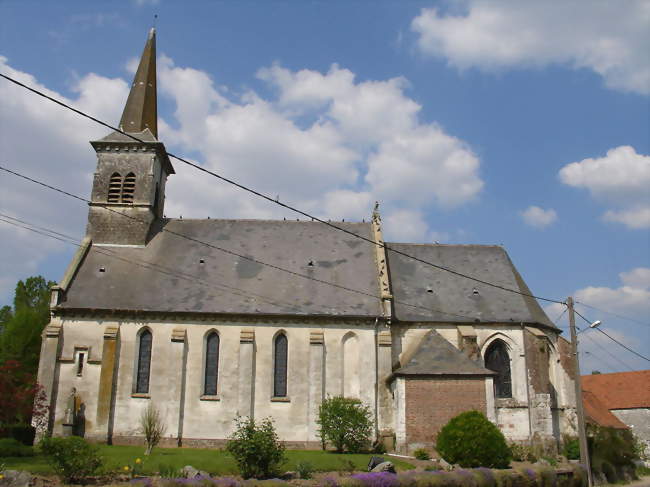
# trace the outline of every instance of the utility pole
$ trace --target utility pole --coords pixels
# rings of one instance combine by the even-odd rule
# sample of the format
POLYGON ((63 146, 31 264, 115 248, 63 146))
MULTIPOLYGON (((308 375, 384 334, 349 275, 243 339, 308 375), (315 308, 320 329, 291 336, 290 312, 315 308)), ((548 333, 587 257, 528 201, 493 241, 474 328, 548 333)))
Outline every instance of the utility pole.
POLYGON ((589 487, 593 487, 593 478, 591 468, 586 432, 581 383, 581 378, 578 353, 578 344, 575 326, 575 318, 573 298, 568 296, 566 303, 568 309, 568 313, 571 337, 572 352, 574 357, 575 373, 575 389, 576 409, 578 425, 578 430, 580 450, 580 460, 587 470, 588 482, 589 487))

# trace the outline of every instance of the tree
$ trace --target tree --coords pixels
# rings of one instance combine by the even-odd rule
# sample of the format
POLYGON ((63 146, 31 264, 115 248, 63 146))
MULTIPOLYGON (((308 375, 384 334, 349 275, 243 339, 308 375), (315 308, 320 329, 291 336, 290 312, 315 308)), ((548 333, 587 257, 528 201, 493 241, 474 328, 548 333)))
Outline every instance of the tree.
POLYGON ((0 318, 2 325, 2 332, 0 336, 0 364, 10 360, 19 362, 24 371, 35 375, 38 367, 41 339, 41 334, 50 317, 49 308, 49 301, 50 289, 55 283, 51 281, 47 281, 41 276, 27 278, 25 281, 19 281, 16 286, 13 311, 5 305, 0 312, 0 318))
POLYGON ((346 449, 352 453, 357 453, 369 445, 372 428, 371 411, 359 399, 347 398, 340 396, 329 397, 322 402, 319 408, 319 417, 316 423, 320 426, 319 435, 324 442, 328 441, 333 444, 337 452, 342 452, 346 449))

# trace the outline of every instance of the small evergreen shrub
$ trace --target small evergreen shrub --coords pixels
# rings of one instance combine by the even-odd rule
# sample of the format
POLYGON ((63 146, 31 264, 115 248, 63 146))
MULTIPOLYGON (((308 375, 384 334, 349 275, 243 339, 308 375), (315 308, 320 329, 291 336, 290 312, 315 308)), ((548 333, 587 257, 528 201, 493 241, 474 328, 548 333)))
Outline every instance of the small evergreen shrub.
POLYGON ((35 436, 35 428, 30 425, 22 424, 11 424, 3 427, 0 431, 0 437, 12 438, 25 445, 31 446, 33 444, 35 436))
POLYGON ((428 452, 423 448, 419 448, 414 451, 413 454, 414 457, 419 460, 430 460, 430 456, 428 452))
POLYGON ((372 429, 371 411, 358 399, 337 397, 329 397, 320 404, 317 423, 320 427, 319 434, 324 443, 328 441, 333 445, 337 452, 342 452, 346 450, 352 453, 358 453, 369 445, 372 429))
POLYGON ((73 436, 65 438, 51 437, 46 437, 40 442, 39 447, 54 469, 57 474, 66 482, 78 482, 95 473, 101 467, 103 463, 96 446, 90 444, 80 437, 73 436))
POLYGON ((279 467, 285 460, 284 452, 285 448, 280 442, 276 433, 272 420, 268 418, 262 420, 257 424, 253 418, 246 418, 236 417, 236 430, 230 438, 226 446, 226 451, 233 456, 243 478, 267 478, 278 472, 279 467))
POLYGON ((476 467, 507 468, 511 458, 511 452, 501 431, 481 413, 477 411, 467 411, 451 419, 441 430, 437 438, 436 449, 445 460, 452 464, 458 464, 464 467, 476 467))
POLYGON ((33 456, 34 454, 33 447, 25 445, 13 438, 0 438, 0 457, 24 457, 33 456))

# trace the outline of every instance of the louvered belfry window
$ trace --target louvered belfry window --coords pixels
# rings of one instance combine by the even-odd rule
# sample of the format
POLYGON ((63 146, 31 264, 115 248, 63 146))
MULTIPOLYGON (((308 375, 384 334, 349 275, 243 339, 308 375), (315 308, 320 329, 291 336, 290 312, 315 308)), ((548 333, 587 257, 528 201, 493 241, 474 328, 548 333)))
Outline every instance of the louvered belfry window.
POLYGON ((285 334, 281 333, 275 338, 274 349, 274 388, 273 397, 287 397, 287 363, 288 341, 285 334))
POLYGON ((495 394, 497 398, 512 398, 512 392, 510 360, 505 342, 500 340, 495 340, 488 348, 485 355, 485 367, 497 373, 494 379, 495 394))
POLYGON ((148 330, 144 330, 140 335, 139 344, 137 369, 136 386, 136 393, 143 393, 145 394, 149 392, 150 366, 151 361, 152 339, 152 333, 148 330))
POLYGON ((136 177, 134 173, 130 172, 125 177, 122 186, 122 203, 133 204, 136 177))
POLYGON ((216 332, 212 332, 207 338, 206 343, 206 353, 205 374, 204 395, 217 395, 218 368, 219 354, 219 336, 216 332))
POLYGON ((116 172, 111 175, 109 183, 108 195, 107 200, 110 203, 118 203, 120 202, 122 182, 122 176, 116 172))

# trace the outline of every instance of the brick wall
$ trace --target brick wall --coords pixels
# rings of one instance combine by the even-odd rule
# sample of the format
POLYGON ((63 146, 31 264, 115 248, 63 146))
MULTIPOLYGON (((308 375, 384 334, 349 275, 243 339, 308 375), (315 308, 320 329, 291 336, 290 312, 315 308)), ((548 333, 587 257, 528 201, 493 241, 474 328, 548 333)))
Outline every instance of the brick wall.
POLYGON ((451 418, 465 411, 474 409, 486 413, 486 398, 485 379, 481 377, 475 378, 469 377, 464 379, 452 378, 407 378, 405 382, 406 410, 406 444, 415 447, 432 447, 438 432, 451 418))

